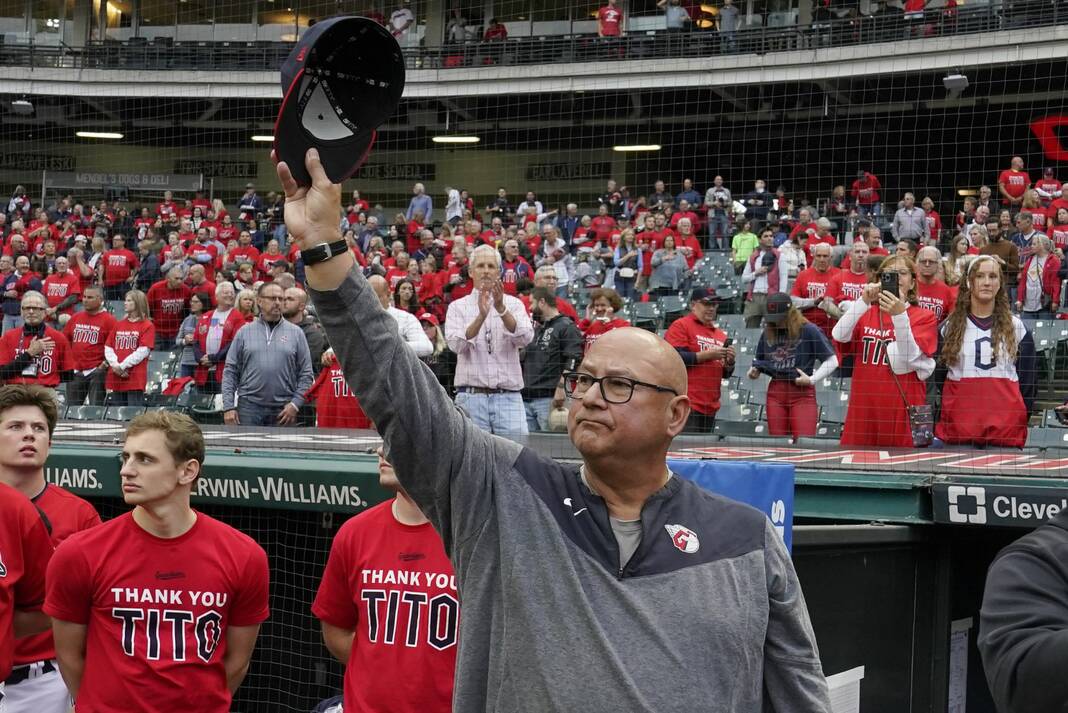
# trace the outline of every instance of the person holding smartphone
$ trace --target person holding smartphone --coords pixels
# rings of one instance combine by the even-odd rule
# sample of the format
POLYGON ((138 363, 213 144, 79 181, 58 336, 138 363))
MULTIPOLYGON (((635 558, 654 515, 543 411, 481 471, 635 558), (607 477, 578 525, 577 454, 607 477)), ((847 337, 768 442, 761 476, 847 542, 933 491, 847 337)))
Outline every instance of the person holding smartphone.
POLYGON ((859 299, 852 302, 831 332, 835 340, 849 346, 854 356, 853 379, 845 426, 841 440, 843 446, 913 447, 913 443, 907 407, 922 405, 926 400, 925 382, 934 371, 937 346, 937 319, 933 313, 918 306, 916 292, 916 265, 910 258, 900 255, 885 258, 876 274, 877 283, 866 285, 859 299))

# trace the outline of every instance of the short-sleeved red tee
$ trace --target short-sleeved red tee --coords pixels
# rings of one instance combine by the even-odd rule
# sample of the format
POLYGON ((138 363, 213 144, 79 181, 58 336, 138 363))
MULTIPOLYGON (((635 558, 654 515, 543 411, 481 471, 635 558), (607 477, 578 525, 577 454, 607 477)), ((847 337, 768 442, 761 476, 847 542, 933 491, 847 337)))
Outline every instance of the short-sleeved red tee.
MULTIPOLYGON (((43 283, 43 291, 50 308, 54 308, 60 303, 71 295, 81 295, 82 289, 80 277, 69 271, 63 275, 53 274, 48 276, 43 283)), ((73 304, 59 312, 63 314, 73 314, 73 304)))
MULTIPOLYGON (((126 318, 116 323, 105 344, 114 351, 118 361, 122 362, 141 347, 154 348, 155 329, 151 321, 144 319, 133 322, 126 318)), ((147 383, 147 375, 148 359, 146 358, 130 369, 127 378, 121 378, 109 369, 106 376, 105 383, 107 389, 117 391, 144 391, 147 383)))
MULTIPOLYGON (((701 414, 714 416, 720 407, 721 392, 724 369, 724 362, 720 360, 710 360, 703 363, 688 366, 688 394, 693 410, 701 414)), ((716 326, 709 327, 699 322, 692 313, 674 321, 665 334, 665 340, 674 347, 684 349, 695 353, 726 344, 727 334, 716 326)))
POLYGON ((918 306, 932 312, 940 324, 953 310, 957 301, 958 288, 947 285, 944 281, 939 280, 931 284, 919 281, 916 286, 918 306))
POLYGON ((189 300, 193 292, 189 286, 180 282, 178 287, 173 289, 168 286, 167 280, 163 279, 153 284, 149 289, 147 296, 150 313, 157 332, 163 337, 172 339, 176 336, 182 322, 188 312, 189 300))
POLYGON ((598 11, 598 18, 603 36, 619 36, 621 33, 621 25, 623 17, 623 12, 617 7, 608 5, 601 7, 598 11))
MULTIPOLYGON (((75 369, 71 348, 65 336, 61 332, 45 326, 44 337, 54 340, 54 346, 33 358, 27 367, 18 375, 7 379, 6 384, 36 384, 53 388, 59 385, 62 372, 75 369)), ((25 334, 23 326, 9 330, 0 337, 0 364, 9 364, 28 349, 33 337, 25 334)))
POLYGON ((116 323, 115 317, 103 309, 95 314, 84 312, 75 313, 65 326, 64 333, 72 349, 74 360, 74 368, 82 371, 98 367, 104 360, 104 351, 107 340, 116 323))
POLYGON ((312 611, 321 620, 339 628, 356 631, 344 679, 344 711, 390 711, 394 713, 448 713, 451 709, 459 613, 455 576, 440 539, 429 523, 416 526, 401 525, 392 514, 392 501, 384 502, 347 521, 336 534, 312 611))
POLYGON ((832 325, 829 315, 818 306, 827 294, 827 287, 830 282, 840 270, 832 266, 826 272, 820 272, 813 268, 805 269, 798 274, 792 290, 791 295, 804 299, 814 299, 817 306, 810 307, 802 311, 802 315, 809 321, 818 327, 829 337, 832 325))
MULTIPOLYGON (((1015 171, 1011 169, 1006 169, 999 174, 998 183, 1003 185, 1005 192, 1014 198, 1021 198, 1031 183, 1029 176, 1025 171, 1015 171)), ((1007 200, 1003 199, 1002 202, 1008 204, 1007 200)))
POLYGON ((316 412, 317 426, 321 428, 364 429, 372 429, 372 423, 362 410, 356 398, 350 390, 339 364, 335 357, 329 366, 322 370, 306 394, 306 401, 316 401, 316 412))
POLYGON ((847 301, 853 301, 860 298, 865 285, 869 283, 869 279, 866 273, 855 273, 848 269, 842 269, 828 282, 825 294, 837 304, 847 301))
POLYGON ((0 573, 0 631, 5 633, 0 638, 0 680, 6 679, 12 669, 15 641, 11 634, 15 610, 35 611, 40 610, 45 598, 46 567, 54 551, 46 527, 37 509, 23 494, 5 484, 0 484, 0 573))
MULTIPOLYGON (((55 485, 48 484, 42 492, 31 501, 46 515, 51 529, 50 536, 52 545, 57 546, 74 533, 91 528, 101 523, 99 515, 91 504, 74 494, 55 485)), ((50 631, 16 640, 14 665, 21 665, 55 658, 54 643, 50 631)))
POLYGON ((119 285, 126 281, 139 264, 136 255, 127 249, 113 249, 105 252, 101 258, 103 266, 103 285, 109 287, 119 285))
POLYGON ((218 250, 215 245, 195 242, 188 247, 185 252, 186 256, 204 267, 207 280, 214 281, 217 263, 219 259, 218 250), (203 261, 204 256, 209 259, 203 261))
POLYGON ((229 713, 231 698, 225 676, 226 631, 229 626, 245 627, 261 624, 268 616, 268 566, 265 552, 248 536, 200 512, 192 528, 182 536, 161 540, 142 529, 128 513, 97 527, 72 535, 58 549, 49 568, 45 612, 56 619, 87 626, 85 667, 77 707, 85 713, 127 710, 229 713))
POLYGON ((620 318, 617 318, 606 321, 593 319, 583 319, 577 325, 584 336, 584 353, 588 352, 599 337, 613 329, 630 326, 629 321, 620 318))

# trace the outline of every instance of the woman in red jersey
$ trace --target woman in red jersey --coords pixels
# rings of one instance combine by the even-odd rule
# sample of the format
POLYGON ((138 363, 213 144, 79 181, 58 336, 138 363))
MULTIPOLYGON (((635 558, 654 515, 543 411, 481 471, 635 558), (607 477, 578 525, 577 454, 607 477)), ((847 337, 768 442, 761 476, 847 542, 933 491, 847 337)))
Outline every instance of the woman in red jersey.
POLYGON ((109 367, 105 384, 108 394, 108 405, 143 405, 147 376, 148 358, 155 342, 155 330, 151 321, 146 294, 138 290, 132 290, 126 293, 124 301, 125 318, 117 322, 107 338, 105 349, 105 358, 109 367))
POLYGON ((587 309, 587 317, 579 322, 577 326, 585 336, 585 346, 583 350, 587 351, 600 336, 613 329, 630 326, 629 321, 614 316, 623 308, 623 300, 614 289, 606 288, 591 289, 591 302, 587 309))
POLYGON ((935 364, 933 357, 937 350, 937 320, 934 313, 917 306, 915 263, 908 257, 896 255, 884 259, 876 275, 876 282, 865 287, 860 299, 853 302, 832 330, 835 340, 851 346, 854 357, 853 379, 845 426, 841 441, 842 446, 871 446, 908 448, 913 446, 907 407, 926 403, 926 380, 933 372, 935 364), (898 281, 897 293, 880 289, 883 275, 895 273, 898 281))

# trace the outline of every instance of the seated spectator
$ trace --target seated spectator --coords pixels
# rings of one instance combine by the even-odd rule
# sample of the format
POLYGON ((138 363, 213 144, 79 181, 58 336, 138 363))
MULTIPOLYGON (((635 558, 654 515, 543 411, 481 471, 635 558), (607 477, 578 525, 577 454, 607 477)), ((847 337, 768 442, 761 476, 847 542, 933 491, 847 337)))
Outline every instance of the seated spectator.
POLYGON ((23 296, 21 305, 23 325, 6 331, 0 339, 0 377, 6 384, 35 384, 52 388, 69 379, 74 367, 72 348, 64 335, 46 324, 45 315, 48 305, 44 295, 35 291, 27 291, 23 296))
POLYGON ((785 293, 780 292, 768 298, 765 330, 759 339, 753 364, 747 373, 748 379, 757 379, 763 373, 771 378, 767 391, 766 412, 769 434, 777 436, 789 436, 795 439, 816 434, 819 409, 815 396, 815 385, 832 374, 838 366, 838 360, 828 339, 817 326, 807 321, 785 293))
POLYGON ((169 350, 173 345, 179 329, 187 314, 189 299, 194 290, 182 282, 180 269, 172 268, 165 278, 153 284, 146 295, 150 312, 153 316, 156 341, 155 348, 159 350, 169 350))
POLYGON ((109 406, 139 406, 144 404, 144 394, 147 383, 148 358, 155 343, 155 329, 153 325, 146 295, 138 290, 129 290, 124 299, 125 318, 116 322, 108 337, 105 347, 105 358, 109 367, 105 382, 109 406))
POLYGON ((666 332, 664 338, 681 356, 688 372, 688 394, 691 410, 683 433, 712 433, 715 423, 715 418, 720 406, 722 379, 731 377, 734 367, 735 355, 734 348, 726 345, 728 336, 715 322, 719 302, 715 293, 705 288, 695 288, 690 295, 691 313, 673 322, 666 332))
POLYGON ((908 407, 926 404, 926 381, 934 371, 934 355, 937 351, 937 321, 933 313, 917 306, 915 265, 909 258, 894 255, 882 261, 875 283, 866 285, 859 299, 852 302, 831 332, 835 340, 849 346, 854 359, 852 387, 844 431, 841 440, 841 446, 914 447, 908 407), (898 295, 881 289, 881 276, 890 270, 898 274, 898 295))
POLYGON ((81 280, 69 270, 69 260, 65 257, 56 258, 54 273, 45 278, 43 285, 43 290, 48 303, 48 309, 45 316, 46 321, 61 330, 73 314, 75 306, 79 303, 82 291, 81 280))
POLYGON ((1019 273, 1015 307, 1025 320, 1051 319, 1060 306, 1060 294, 1061 284, 1059 273, 1062 262, 1052 253, 1052 242, 1044 234, 1033 237, 1033 253, 1024 261, 1019 273))
POLYGON ((256 302, 256 290, 248 287, 237 292, 235 307, 238 312, 246 323, 253 322, 257 315, 256 302))
POLYGON ((584 338, 584 353, 588 351, 599 337, 613 329, 630 326, 629 321, 615 316, 623 307, 623 301, 615 290, 608 288, 601 288, 590 291, 591 301, 586 310, 586 317, 577 324, 584 338))
POLYGON ((934 434, 945 443, 1023 448, 1026 441, 1028 420, 1036 393, 1036 356, 1033 338, 1022 321, 1011 313, 1000 262, 993 256, 981 256, 972 261, 962 282, 958 305, 942 325, 940 361, 947 371, 942 389, 941 416, 934 434), (979 404, 997 404, 997 408, 982 408, 979 404))
POLYGON ((174 346, 180 349, 179 368, 179 376, 183 378, 190 378, 194 377, 197 364, 195 353, 195 346, 197 339, 197 324, 206 311, 211 309, 211 301, 207 294, 202 292, 198 292, 191 295, 189 301, 189 311, 179 328, 174 346))

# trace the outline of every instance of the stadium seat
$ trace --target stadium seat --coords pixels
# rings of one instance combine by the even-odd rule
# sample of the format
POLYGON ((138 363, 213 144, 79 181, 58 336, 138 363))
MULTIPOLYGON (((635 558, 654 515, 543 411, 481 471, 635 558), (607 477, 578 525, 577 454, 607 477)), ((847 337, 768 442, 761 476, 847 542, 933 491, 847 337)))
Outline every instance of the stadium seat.
POLYGON ((759 421, 762 414, 762 407, 758 404, 741 403, 729 400, 721 402, 721 406, 717 414, 717 421, 721 420, 732 421, 759 421))
POLYGON ((1068 428, 1065 424, 1063 424, 1057 419, 1056 412, 1052 409, 1044 410, 1042 427, 1049 428, 1058 428, 1063 429, 1068 428))
POLYGON ((768 389, 770 384, 770 379, 762 375, 756 379, 752 380, 747 379, 749 386, 749 403, 754 404, 758 404, 762 406, 766 406, 768 389))
POLYGON ((106 408, 104 415, 104 420, 113 421, 120 421, 124 422, 130 420, 136 416, 145 412, 145 406, 112 406, 106 408))
POLYGON ((64 417, 70 420, 83 421, 98 421, 104 419, 105 410, 105 406, 85 405, 69 406, 64 417))
POLYGON ((785 437, 775 437, 771 436, 757 437, 751 435, 747 436, 721 436, 718 445, 723 446, 754 447, 752 446, 769 447, 787 447, 793 445, 792 439, 785 437))
POLYGON ((838 403, 848 402, 849 395, 847 391, 816 389, 816 401, 819 406, 837 405, 838 403))
POLYGON ((824 405, 820 405, 820 423, 831 424, 844 424, 847 412, 848 401, 829 401, 824 405))
POLYGON ((197 422, 205 424, 217 424, 222 423, 222 395, 201 394, 194 397, 189 409, 190 414, 197 422))
POLYGON ((661 313, 659 307, 656 303, 646 302, 639 302, 634 304, 633 316, 631 320, 632 324, 636 327, 648 330, 655 333, 660 328, 661 320, 661 313))
POLYGON ((1033 427, 1028 429, 1028 435, 1026 443, 1026 447, 1031 448, 1040 448, 1044 450, 1051 449, 1068 449, 1068 429, 1062 428, 1049 428, 1033 427))
POLYGON ((658 301, 658 305, 663 316, 664 327, 670 326, 676 320, 686 315, 689 311, 689 306, 687 300, 680 296, 676 295, 668 295, 663 297, 658 301))
POLYGON ((761 421, 730 421, 717 419, 714 430, 715 433, 721 436, 745 436, 755 438, 765 438, 772 437, 768 432, 768 423, 761 421))

